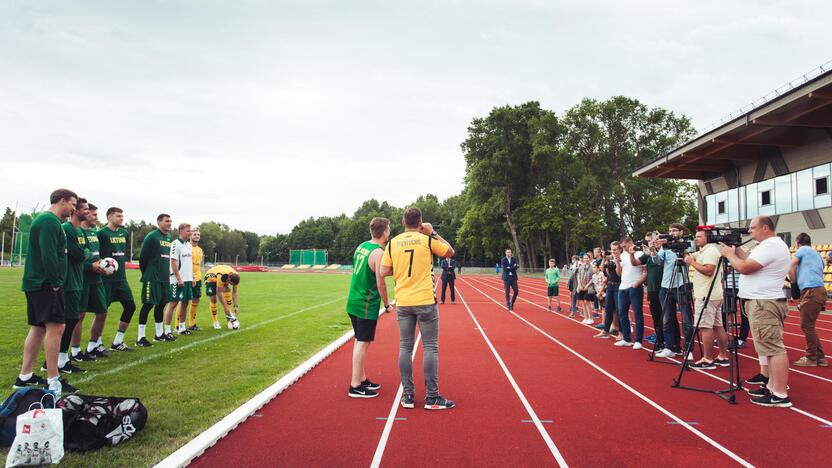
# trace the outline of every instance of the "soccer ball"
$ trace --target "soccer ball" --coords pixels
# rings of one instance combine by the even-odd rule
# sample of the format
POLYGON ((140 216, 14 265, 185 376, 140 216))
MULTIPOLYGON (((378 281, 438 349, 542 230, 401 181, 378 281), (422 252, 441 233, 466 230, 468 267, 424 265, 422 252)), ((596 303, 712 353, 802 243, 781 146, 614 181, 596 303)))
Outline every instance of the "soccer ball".
POLYGON ((240 325, 239 326, 239 321, 235 319, 231 320, 229 320, 227 324, 229 330, 235 330, 239 329, 240 325))
POLYGON ((108 257, 100 260, 99 265, 105 271, 107 275, 111 275, 118 270, 118 263, 112 258, 108 257))
POLYGON ((235 319, 233 323, 233 327, 236 331, 237 330, 240 328, 240 321, 235 319))

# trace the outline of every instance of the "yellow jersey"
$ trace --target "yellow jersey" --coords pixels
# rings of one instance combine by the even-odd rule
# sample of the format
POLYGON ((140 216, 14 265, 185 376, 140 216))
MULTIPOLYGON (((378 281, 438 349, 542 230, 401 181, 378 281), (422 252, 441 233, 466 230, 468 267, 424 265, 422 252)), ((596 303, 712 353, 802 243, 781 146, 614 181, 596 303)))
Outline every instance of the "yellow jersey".
POLYGON ((433 255, 444 256, 448 250, 448 246, 440 241, 435 241, 425 234, 415 231, 406 231, 389 241, 382 259, 382 265, 392 267, 395 286, 396 305, 401 306, 412 306, 429 305, 437 302, 434 293, 433 272, 433 255))
POLYGON ((192 246, 193 278, 194 284, 202 279, 201 265, 202 266, 204 258, 204 253, 200 246, 192 246))
POLYGON ((226 287, 229 283, 227 277, 225 282, 222 278, 223 274, 224 275, 236 274, 237 272, 231 267, 227 265, 217 265, 206 271, 205 276, 205 283, 215 283, 219 287, 226 287))

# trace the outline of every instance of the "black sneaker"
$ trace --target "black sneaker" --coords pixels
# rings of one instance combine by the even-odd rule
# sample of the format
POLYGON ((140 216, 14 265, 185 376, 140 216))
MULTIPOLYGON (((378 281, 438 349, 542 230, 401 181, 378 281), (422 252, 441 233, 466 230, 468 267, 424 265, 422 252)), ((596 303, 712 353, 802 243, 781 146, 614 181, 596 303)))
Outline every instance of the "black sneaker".
POLYGON ((183 331, 178 332, 179 335, 190 335, 193 333, 188 329, 186 329, 183 331))
POLYGON ((369 379, 365 379, 361 384, 361 386, 370 390, 376 391, 380 389, 382 385, 375 383, 371 382, 369 379))
POLYGON ((455 405, 453 401, 447 400, 440 396, 432 397, 426 398, 424 408, 430 410, 441 410, 453 408, 455 405))
POLYGON ((362 386, 354 387, 350 386, 348 393, 348 396, 352 398, 371 398, 378 397, 379 393, 362 386))
POLYGON ((128 346, 123 342, 117 345, 113 343, 110 347, 111 352, 112 351, 118 351, 131 352, 134 350, 128 346))
POLYGON ((730 366, 730 360, 728 359, 720 359, 718 358, 713 361, 715 365, 722 367, 726 367, 730 366))
POLYGON ((143 337, 137 341, 136 344, 137 347, 151 347, 153 346, 151 342, 145 337, 143 337))
POLYGON ((762 375, 763 374, 758 374, 754 376, 745 380, 745 383, 756 385, 764 385, 768 384, 769 378, 762 375))
POLYGON ((165 336, 167 339, 167 341, 174 342, 172 341, 176 341, 177 338, 171 333, 166 333, 165 336))
POLYGON ((773 407, 780 407, 787 408, 793 406, 788 396, 784 398, 780 398, 770 393, 769 395, 757 397, 751 399, 751 403, 762 406, 773 407))
POLYGON ((190 327, 189 326, 188 330, 193 332, 194 331, 200 331, 202 330, 199 326, 195 325, 190 327))
POLYGON ((47 383, 46 379, 43 379, 38 376, 33 374, 29 379, 24 381, 17 377, 15 382, 13 386, 16 389, 28 387, 45 386, 47 383))
POLYGON ((67 395, 74 394, 78 392, 78 389, 69 384, 64 378, 59 378, 62 388, 61 393, 67 395))
POLYGON ((157 336, 154 337, 153 342, 164 342, 169 341, 166 334, 162 333, 164 334, 157 336))
POLYGON ((414 403, 414 397, 415 396, 406 394, 402 396, 401 402, 401 406, 404 408, 410 409, 414 408, 415 404, 414 403))
POLYGON ((95 361, 96 357, 95 356, 85 352, 81 351, 76 355, 71 358, 73 360, 77 362, 88 362, 95 361))
POLYGON ((716 369, 716 364, 713 362, 703 361, 699 361, 701 362, 691 363, 687 366, 693 369, 707 370, 711 370, 716 369))
POLYGON ((762 397, 770 395, 770 392, 767 387, 763 386, 761 387, 756 389, 750 390, 747 391, 748 394, 753 397, 762 397))
POLYGON ((88 352, 88 354, 92 353, 96 358, 108 358, 109 354, 107 353, 106 349, 103 345, 99 345, 90 352, 88 352))
POLYGON ((74 365, 69 361, 64 365, 64 366, 59 368, 59 372, 62 373, 86 373, 86 370, 81 368, 74 365))

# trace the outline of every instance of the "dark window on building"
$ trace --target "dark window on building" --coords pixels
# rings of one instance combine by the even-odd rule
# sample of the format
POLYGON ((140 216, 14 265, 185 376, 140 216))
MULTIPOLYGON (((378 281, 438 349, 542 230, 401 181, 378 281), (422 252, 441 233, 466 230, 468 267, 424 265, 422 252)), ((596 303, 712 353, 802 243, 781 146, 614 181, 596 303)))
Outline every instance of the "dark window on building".
POLYGON ((717 210, 718 214, 725 214, 726 212, 726 202, 724 201, 719 201, 718 204, 717 210))
POLYGON ((829 193, 828 182, 828 177, 823 177, 815 179, 815 195, 823 195, 829 193))
POLYGON ((761 200, 761 205, 765 206, 767 205, 771 205, 772 203, 771 194, 771 190, 766 190, 768 191, 764 191, 760 192, 761 200))
POLYGON ((792 244, 791 236, 791 232, 782 232, 775 235, 779 236, 787 245, 791 246, 792 244))

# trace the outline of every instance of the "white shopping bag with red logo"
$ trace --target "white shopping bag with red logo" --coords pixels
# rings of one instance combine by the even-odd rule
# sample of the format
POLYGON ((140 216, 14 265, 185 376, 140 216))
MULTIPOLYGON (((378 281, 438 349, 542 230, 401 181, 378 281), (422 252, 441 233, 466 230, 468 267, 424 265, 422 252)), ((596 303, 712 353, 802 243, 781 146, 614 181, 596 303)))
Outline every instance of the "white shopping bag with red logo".
MULTIPOLYGON (((6 468, 21 466, 27 466, 45 464, 58 464, 64 455, 63 438, 64 440, 62 409, 44 408, 44 402, 32 404, 29 411, 18 416, 16 427, 16 435, 6 460, 6 468)), ((44 398, 52 397, 48 393, 44 398)))

